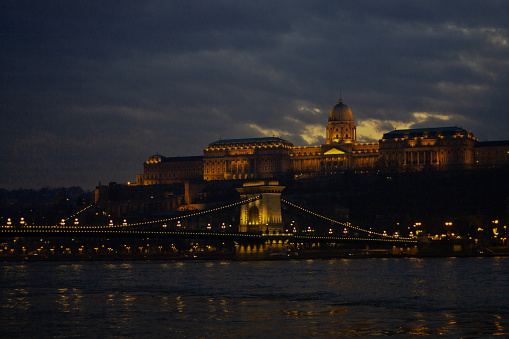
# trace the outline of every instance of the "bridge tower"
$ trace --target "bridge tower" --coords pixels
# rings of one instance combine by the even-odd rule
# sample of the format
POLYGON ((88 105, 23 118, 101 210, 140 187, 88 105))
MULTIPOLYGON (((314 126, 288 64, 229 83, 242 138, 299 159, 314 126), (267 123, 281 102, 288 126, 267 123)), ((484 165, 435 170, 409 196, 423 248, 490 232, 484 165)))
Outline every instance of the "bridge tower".
POLYGON ((286 186, 280 186, 278 180, 262 180, 254 182, 245 182, 242 187, 236 189, 240 194, 242 199, 247 199, 260 196, 261 198, 246 204, 242 205, 241 209, 239 231, 244 232, 256 233, 269 231, 271 233, 281 233, 283 229, 281 209, 281 193, 286 186))

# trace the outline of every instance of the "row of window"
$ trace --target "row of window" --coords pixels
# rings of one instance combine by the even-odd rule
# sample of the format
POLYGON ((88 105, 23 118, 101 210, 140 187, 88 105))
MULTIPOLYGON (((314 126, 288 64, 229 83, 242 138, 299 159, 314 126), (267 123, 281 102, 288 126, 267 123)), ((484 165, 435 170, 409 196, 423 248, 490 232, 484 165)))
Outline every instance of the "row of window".
POLYGON ((146 175, 145 179, 159 179, 174 178, 189 177, 193 176, 196 177, 201 176, 201 171, 197 170, 193 170, 195 171, 184 171, 162 172, 152 172, 146 173, 146 175), (160 178, 159 174, 161 174, 160 178))
POLYGON ((383 148, 395 148, 416 147, 429 146, 433 147, 433 146, 437 147, 456 146, 468 145, 469 144, 468 140, 456 139, 458 140, 428 140, 430 141, 416 140, 386 141, 382 140, 383 148))

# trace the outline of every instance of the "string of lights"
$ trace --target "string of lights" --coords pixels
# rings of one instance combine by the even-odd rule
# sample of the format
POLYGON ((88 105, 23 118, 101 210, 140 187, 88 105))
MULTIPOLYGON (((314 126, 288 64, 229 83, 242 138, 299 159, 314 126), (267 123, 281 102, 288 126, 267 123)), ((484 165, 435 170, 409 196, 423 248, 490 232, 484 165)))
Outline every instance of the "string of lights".
POLYGON ((257 196, 252 198, 247 199, 234 203, 219 207, 190 214, 183 216, 173 217, 171 218, 155 220, 143 222, 127 224, 128 227, 133 226, 137 226, 151 224, 161 223, 178 220, 189 218, 214 212, 225 209, 252 202, 253 201, 261 199, 261 196, 257 196))
MULTIPOLYGON (((60 221, 64 223, 70 219, 74 218, 86 210, 92 207, 94 205, 92 204, 91 204, 80 210, 74 214, 60 221)), ((54 226, 59 226, 58 224, 54 226)))
MULTIPOLYGON (((364 229, 357 226, 354 226, 349 223, 341 222, 330 218, 319 214, 299 206, 283 199, 281 199, 282 202, 290 206, 294 207, 314 216, 342 226, 362 232, 364 232, 370 235, 374 235, 387 238, 398 238, 396 237, 390 236, 380 233, 369 230, 364 229)), ((412 238, 399 237, 399 239, 406 240, 406 239, 411 240, 412 238)))
POLYGON ((105 236, 110 235, 120 235, 131 236, 136 235, 144 237, 159 236, 172 236, 195 237, 204 236, 209 237, 211 236, 223 238, 231 237, 240 238, 259 238, 263 236, 259 234, 237 233, 214 232, 192 231, 158 231, 119 229, 115 230, 107 229, 94 229, 90 227, 76 228, 65 228, 55 229, 50 226, 46 226, 45 228, 31 229, 32 228, 18 229, 3 229, 0 231, 4 234, 11 234, 14 236, 24 236, 22 234, 33 235, 35 231, 39 235, 43 235, 47 234, 52 235, 59 233, 62 235, 74 235, 78 234, 83 235, 88 235, 104 234, 105 236))
POLYGON ((61 223, 56 225, 41 225, 33 226, 24 224, 23 227, 27 229, 50 229, 54 230, 71 229, 87 229, 91 230, 96 229, 110 229, 121 228, 125 229, 131 227, 152 224, 162 223, 189 218, 214 212, 244 204, 261 199, 261 196, 257 196, 243 200, 219 207, 214 208, 185 215, 169 218, 128 224, 125 220, 122 224, 114 224, 111 221, 109 225, 93 226, 79 226, 75 221, 74 225, 65 225, 65 222, 75 217, 87 209, 94 205, 90 205, 72 215, 65 219, 62 219, 61 223))

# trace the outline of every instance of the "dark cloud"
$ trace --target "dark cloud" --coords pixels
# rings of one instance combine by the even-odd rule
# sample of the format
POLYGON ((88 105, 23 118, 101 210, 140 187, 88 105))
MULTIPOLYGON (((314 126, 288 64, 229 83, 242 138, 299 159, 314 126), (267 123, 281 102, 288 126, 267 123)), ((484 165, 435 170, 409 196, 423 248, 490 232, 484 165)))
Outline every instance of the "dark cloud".
POLYGON ((2 176, 0 186, 6 188, 79 185, 90 189, 99 182, 134 180, 147 156, 157 152, 168 156, 201 154, 206 144, 220 139, 278 134, 298 145, 322 142, 328 113, 338 98, 340 88, 358 123, 360 140, 375 141, 385 132, 396 127, 428 127, 440 125, 459 125, 472 131, 481 140, 508 140, 506 115, 509 66, 509 6, 503 1, 372 1, 265 1, 164 1, 108 2, 7 1, 0 4, 0 109, 2 115, 0 165, 2 176))

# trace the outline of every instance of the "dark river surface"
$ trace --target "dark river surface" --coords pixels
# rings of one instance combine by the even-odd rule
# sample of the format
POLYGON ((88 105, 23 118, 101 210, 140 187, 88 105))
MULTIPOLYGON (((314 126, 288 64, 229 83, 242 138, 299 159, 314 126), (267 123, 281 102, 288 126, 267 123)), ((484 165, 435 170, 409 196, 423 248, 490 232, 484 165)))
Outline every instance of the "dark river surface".
POLYGON ((0 262, 0 337, 8 338, 23 337, 43 338, 92 337, 138 338, 142 337, 197 338, 251 337, 256 338, 355 337, 400 337, 425 336, 458 338, 509 337, 509 258, 493 258, 359 259, 270 261, 260 262, 217 261, 126 261, 54 262, 0 262))

